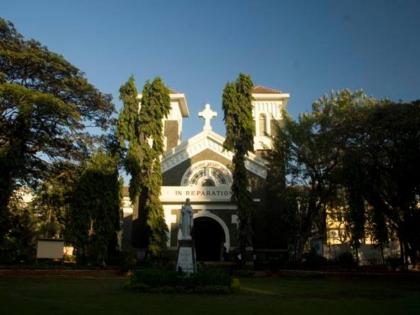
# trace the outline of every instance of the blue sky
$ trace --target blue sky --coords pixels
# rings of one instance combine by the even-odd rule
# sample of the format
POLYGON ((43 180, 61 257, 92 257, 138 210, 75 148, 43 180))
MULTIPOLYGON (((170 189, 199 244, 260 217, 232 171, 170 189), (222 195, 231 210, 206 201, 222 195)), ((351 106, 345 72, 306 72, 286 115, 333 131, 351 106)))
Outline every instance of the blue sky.
POLYGON ((256 84, 272 87, 290 93, 289 111, 295 118, 299 113, 310 110, 313 101, 329 91, 345 88, 362 89, 368 94, 380 98, 386 97, 396 100, 411 100, 420 98, 420 1, 378 1, 372 0, 354 1, 232 1, 169 0, 163 1, 57 1, 3 1, 0 5, 0 16, 11 21, 25 37, 37 39, 54 51, 59 53, 86 73, 87 78, 103 92, 112 93, 118 110, 121 105, 118 99, 118 88, 133 73, 140 91, 146 79, 161 76, 168 86, 186 94, 191 115, 184 123, 184 139, 202 130, 202 122, 196 115, 207 101, 220 113, 212 125, 217 132, 224 134, 221 106, 221 95, 225 83, 236 78, 239 72, 249 73, 256 84))

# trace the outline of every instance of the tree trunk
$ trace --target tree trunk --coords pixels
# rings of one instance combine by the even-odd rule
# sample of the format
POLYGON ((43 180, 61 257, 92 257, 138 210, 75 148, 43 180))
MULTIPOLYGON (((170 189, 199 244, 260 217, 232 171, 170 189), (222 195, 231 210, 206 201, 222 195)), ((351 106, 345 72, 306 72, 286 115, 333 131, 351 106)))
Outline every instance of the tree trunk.
POLYGON ((385 264, 384 251, 383 244, 381 241, 380 245, 380 249, 382 264, 383 265, 385 264))
POLYGON ((0 244, 2 243, 7 231, 9 228, 9 211, 8 207, 13 191, 11 181, 12 183, 10 176, 6 172, 2 173, 2 177, 0 181, 0 244))
POLYGON ((359 260, 359 246, 355 246, 355 253, 357 266, 359 266, 360 261, 359 260))

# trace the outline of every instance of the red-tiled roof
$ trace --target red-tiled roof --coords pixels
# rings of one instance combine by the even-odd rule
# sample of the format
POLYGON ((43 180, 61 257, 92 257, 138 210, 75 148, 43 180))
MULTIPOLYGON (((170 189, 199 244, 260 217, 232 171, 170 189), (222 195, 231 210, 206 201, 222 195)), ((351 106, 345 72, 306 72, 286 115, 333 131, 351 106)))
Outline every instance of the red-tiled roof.
POLYGON ((271 88, 266 87, 257 85, 258 86, 254 86, 252 91, 253 93, 264 94, 280 94, 283 93, 279 90, 278 90, 271 88))

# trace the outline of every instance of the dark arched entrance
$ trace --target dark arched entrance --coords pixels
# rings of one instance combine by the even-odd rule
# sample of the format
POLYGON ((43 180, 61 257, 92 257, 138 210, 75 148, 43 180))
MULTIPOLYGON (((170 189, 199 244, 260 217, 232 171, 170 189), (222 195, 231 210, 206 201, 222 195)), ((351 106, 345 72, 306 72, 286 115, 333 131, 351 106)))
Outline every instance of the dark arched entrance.
POLYGON ((218 222, 208 217, 199 217, 194 220, 194 224, 193 231, 196 253, 197 261, 221 261, 223 254, 223 250, 225 239, 224 231, 218 222))

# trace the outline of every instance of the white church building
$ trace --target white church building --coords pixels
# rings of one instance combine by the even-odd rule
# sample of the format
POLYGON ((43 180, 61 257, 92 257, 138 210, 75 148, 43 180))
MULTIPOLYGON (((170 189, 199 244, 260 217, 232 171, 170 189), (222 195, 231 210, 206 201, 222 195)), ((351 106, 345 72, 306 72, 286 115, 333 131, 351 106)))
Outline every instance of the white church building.
MULTIPOLYGON (((231 202, 231 193, 230 186, 232 182, 231 165, 233 154, 223 149, 224 137, 212 131, 211 120, 219 116, 212 110, 210 105, 206 104, 199 115, 204 121, 202 131, 189 139, 181 139, 183 120, 190 116, 186 97, 184 94, 172 91, 170 95, 171 103, 171 112, 164 121, 164 135, 165 151, 162 161, 162 168, 163 184, 161 192, 161 201, 163 205, 165 218, 169 230, 168 248, 175 252, 177 247, 177 238, 181 207, 187 198, 191 199, 194 215, 194 236, 197 255, 197 260, 219 260, 224 252, 229 252, 235 249, 237 240, 238 215, 236 205, 231 202)), ((246 160, 246 167, 249 174, 254 202, 260 202, 262 195, 262 187, 267 174, 266 164, 262 157, 262 152, 271 147, 271 136, 274 131, 275 123, 282 120, 282 111, 286 108, 290 95, 277 90, 261 86, 255 86, 252 91, 253 101, 253 116, 255 121, 256 131, 254 142, 254 153, 250 153, 246 160)), ((138 213, 136 205, 132 205, 126 192, 124 199, 123 211, 124 215, 124 242, 132 242, 136 237, 131 228, 132 222, 138 218, 138 213)))

